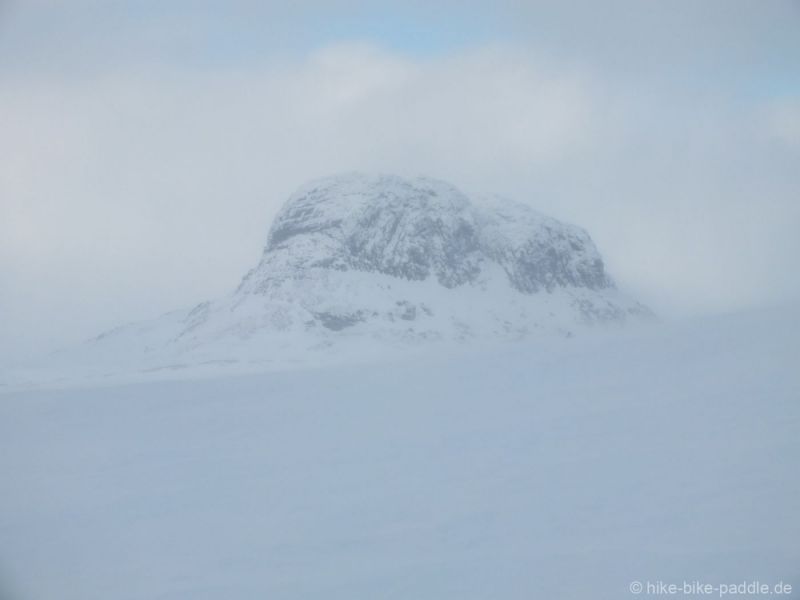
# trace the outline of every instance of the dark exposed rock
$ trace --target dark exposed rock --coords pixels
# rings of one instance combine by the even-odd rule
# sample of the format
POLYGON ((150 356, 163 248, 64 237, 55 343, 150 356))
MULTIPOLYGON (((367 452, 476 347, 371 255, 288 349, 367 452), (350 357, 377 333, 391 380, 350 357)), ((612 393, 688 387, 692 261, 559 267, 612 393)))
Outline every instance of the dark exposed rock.
POLYGON ((392 176, 370 176, 355 174, 320 180, 303 188, 293 195, 275 219, 261 263, 242 283, 246 291, 265 291, 276 278, 301 276, 304 270, 315 268, 376 272, 410 280, 424 280, 433 276, 443 286, 450 288, 474 282, 492 265, 501 266, 515 290, 529 294, 569 286, 596 290, 614 287, 605 272, 603 262, 589 236, 581 229, 544 216, 524 205, 496 198, 474 202, 456 188, 444 182, 422 178, 410 180, 392 176))

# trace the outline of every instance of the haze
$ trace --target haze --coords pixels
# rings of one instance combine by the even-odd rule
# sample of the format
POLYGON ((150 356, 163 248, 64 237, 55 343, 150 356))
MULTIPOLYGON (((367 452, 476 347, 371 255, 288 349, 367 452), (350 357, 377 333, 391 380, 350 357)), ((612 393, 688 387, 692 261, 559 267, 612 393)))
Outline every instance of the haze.
POLYGON ((435 176, 468 190, 502 193, 588 229, 616 280, 664 316, 724 312, 792 301, 800 295, 796 261, 800 253, 800 82, 798 78, 800 7, 796 2, 584 2, 421 3, 296 2, 292 8, 266 2, 117 2, 35 0, 3 4, 0 16, 0 359, 9 360, 74 342, 122 322, 145 318, 228 292, 257 261, 272 217, 294 188, 311 178, 340 171, 359 170, 435 176))

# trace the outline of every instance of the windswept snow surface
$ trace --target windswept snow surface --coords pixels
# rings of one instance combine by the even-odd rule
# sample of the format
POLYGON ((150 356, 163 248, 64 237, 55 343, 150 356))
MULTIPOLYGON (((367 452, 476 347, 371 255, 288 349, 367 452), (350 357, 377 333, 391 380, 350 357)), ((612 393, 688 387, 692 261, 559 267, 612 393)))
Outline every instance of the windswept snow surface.
POLYGON ((697 580, 715 585, 755 580, 800 586, 800 311, 786 309, 655 326, 613 334, 527 341, 449 355, 362 366, 308 369, 211 379, 145 383, 102 388, 17 392, 0 395, 0 595, 4 600, 417 599, 617 599, 631 597, 630 582, 697 580))

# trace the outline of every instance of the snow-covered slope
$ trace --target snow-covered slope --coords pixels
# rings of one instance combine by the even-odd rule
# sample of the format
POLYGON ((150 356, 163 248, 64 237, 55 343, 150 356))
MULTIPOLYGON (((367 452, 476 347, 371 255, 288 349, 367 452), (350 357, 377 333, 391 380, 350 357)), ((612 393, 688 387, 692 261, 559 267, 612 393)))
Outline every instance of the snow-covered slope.
POLYGON ((695 580, 714 586, 756 581, 772 586, 782 582, 800 590, 800 435, 800 312, 793 310, 731 316, 570 338, 534 339, 477 350, 474 346, 457 356, 429 355, 365 368, 307 369, 237 377, 0 395, 0 595, 5 600, 216 600, 220 599, 615 600, 630 598, 632 582, 676 584, 695 580))
POLYGON ((605 271, 602 259, 585 231, 540 214, 525 205, 498 198, 470 198, 450 184, 426 178, 404 179, 396 176, 351 174, 317 180, 296 191, 276 217, 260 262, 229 296, 168 314, 156 320, 119 327, 59 356, 64 368, 75 372, 88 366, 102 375, 124 368, 147 372, 201 365, 285 365, 298 360, 322 362, 343 357, 432 341, 450 343, 473 339, 515 339, 544 334, 569 335, 587 325, 619 323, 651 317, 648 309, 620 292, 605 271))

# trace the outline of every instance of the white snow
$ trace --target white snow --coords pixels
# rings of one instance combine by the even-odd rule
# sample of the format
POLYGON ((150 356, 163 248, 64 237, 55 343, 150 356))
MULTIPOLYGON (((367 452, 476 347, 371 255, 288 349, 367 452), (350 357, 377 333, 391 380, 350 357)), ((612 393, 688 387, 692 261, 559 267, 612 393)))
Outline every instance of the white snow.
POLYGON ((617 599, 630 597, 629 582, 699 580, 713 584, 755 579, 800 585, 800 368, 800 311, 795 307, 572 338, 544 338, 444 354, 424 346, 416 358, 320 368, 301 367, 258 374, 75 389, 11 392, 0 395, 0 598, 13 600, 408 599, 617 599))

